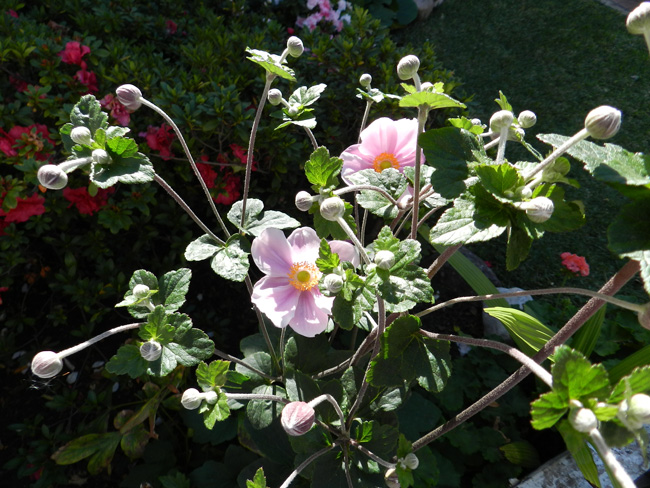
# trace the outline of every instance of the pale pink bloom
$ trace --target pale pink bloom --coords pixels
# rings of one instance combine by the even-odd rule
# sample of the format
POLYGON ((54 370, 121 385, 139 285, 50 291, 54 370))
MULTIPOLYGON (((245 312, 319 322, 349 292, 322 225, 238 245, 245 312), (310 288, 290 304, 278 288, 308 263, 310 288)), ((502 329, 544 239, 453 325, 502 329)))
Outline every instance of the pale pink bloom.
MULTIPOLYGON (((256 265, 266 276, 260 279, 254 286, 251 299, 258 309, 267 316, 275 326, 282 328, 289 326, 298 334, 308 337, 312 337, 326 330, 334 298, 324 296, 320 291, 318 285, 321 275, 315 263, 319 253, 320 239, 313 229, 304 227, 294 230, 287 239, 280 229, 266 228, 252 243, 251 254, 256 265)), ((344 261, 350 261, 356 266, 359 262, 358 254, 351 244, 341 241, 331 241, 330 248, 344 261)))
POLYGON ((352 174, 365 169, 373 169, 379 173, 388 168, 394 168, 403 173, 403 167, 415 165, 418 124, 416 119, 402 119, 395 121, 386 117, 377 119, 361 132, 361 143, 350 146, 340 155, 343 160, 341 175, 346 183, 351 184, 347 177, 352 174))

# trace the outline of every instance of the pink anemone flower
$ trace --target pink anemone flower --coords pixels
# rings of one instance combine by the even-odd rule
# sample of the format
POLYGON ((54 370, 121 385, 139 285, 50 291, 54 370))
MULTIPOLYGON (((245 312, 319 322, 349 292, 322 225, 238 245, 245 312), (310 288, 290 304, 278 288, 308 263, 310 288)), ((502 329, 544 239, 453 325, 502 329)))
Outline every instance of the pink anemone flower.
MULTIPOLYGON (((379 173, 388 168, 394 168, 403 173, 403 167, 415 165, 418 124, 416 119, 401 119, 396 121, 383 117, 373 122, 361 132, 361 143, 350 146, 340 155, 343 160, 341 175, 346 184, 352 184, 346 177, 356 172, 366 169, 373 169, 379 173)), ((424 162, 424 156, 420 160, 424 162)))
MULTIPOLYGON (((287 239, 280 229, 266 228, 252 243, 251 254, 256 265, 266 276, 260 279, 254 286, 251 299, 261 312, 267 316, 276 327, 284 328, 288 325, 298 334, 308 337, 312 337, 326 330, 334 298, 324 296, 320 291, 318 285, 321 275, 315 263, 319 253, 320 239, 313 229, 304 227, 294 230, 287 239)), ((330 246, 333 252, 337 253, 342 261, 351 261, 355 266, 359 264, 359 257, 353 245, 343 241, 331 241, 330 246)))

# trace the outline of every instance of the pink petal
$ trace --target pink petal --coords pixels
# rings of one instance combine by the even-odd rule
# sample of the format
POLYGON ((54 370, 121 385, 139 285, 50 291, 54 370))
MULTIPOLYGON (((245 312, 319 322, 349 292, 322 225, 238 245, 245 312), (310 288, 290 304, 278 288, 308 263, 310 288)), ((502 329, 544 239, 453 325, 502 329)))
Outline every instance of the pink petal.
POLYGON ((326 330, 328 321, 328 317, 331 310, 331 306, 333 302, 333 298, 325 297, 318 292, 313 293, 309 291, 301 292, 293 317, 289 323, 290 327, 297 333, 306 337, 312 337, 326 330))
POLYGON ((267 228, 252 242, 251 253, 256 265, 263 273, 273 276, 286 276, 288 274, 293 263, 291 248, 281 229, 267 228))
POLYGON ((302 227, 294 230, 287 239, 287 241, 291 248, 291 253, 292 263, 301 262, 315 263, 319 253, 320 239, 314 230, 306 227, 302 227))
POLYGON ((273 277, 267 276, 259 280, 254 286, 251 298, 252 303, 263 313, 267 316, 276 327, 285 328, 294 316, 301 292, 291 285, 287 277, 273 277))
POLYGON ((356 267, 358 267, 360 263, 360 257, 358 252, 354 245, 344 241, 334 240, 329 242, 330 247, 332 251, 338 255, 341 261, 347 261, 352 263, 356 267))

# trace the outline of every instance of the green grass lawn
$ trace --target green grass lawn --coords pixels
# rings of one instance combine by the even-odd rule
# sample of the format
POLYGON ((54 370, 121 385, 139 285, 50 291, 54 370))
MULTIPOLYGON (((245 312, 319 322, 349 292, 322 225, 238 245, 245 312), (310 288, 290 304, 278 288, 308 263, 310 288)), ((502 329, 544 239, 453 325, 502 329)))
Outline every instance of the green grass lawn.
MULTIPOLYGON (((469 117, 479 117, 485 124, 499 107, 494 102, 500 89, 507 96, 516 113, 528 109, 537 113, 538 124, 527 132, 527 139, 543 152, 549 149, 534 138, 536 133, 556 133, 571 135, 583 127, 584 117, 591 109, 603 104, 615 106, 623 112, 623 125, 618 135, 610 141, 632 151, 650 152, 650 59, 642 37, 630 35, 625 28, 625 15, 593 0, 448 0, 426 21, 412 25, 397 34, 399 41, 414 44, 423 39, 434 43, 438 60, 464 83, 462 89, 466 95, 475 95, 468 105, 469 117)), ((606 247, 606 228, 624 200, 618 193, 591 179, 577 161, 572 161, 572 176, 583 186, 580 190, 567 189, 568 198, 581 200, 586 204, 587 224, 578 231, 568 234, 547 234, 542 241, 535 242, 528 260, 512 273, 505 272, 505 239, 472 247, 480 256, 494 263, 497 273, 507 285, 528 288, 558 284, 561 279, 560 252, 567 251, 585 256, 591 267, 589 278, 570 279, 569 284, 597 289, 622 265, 606 247)), ((506 156, 515 159, 527 153, 507 150, 506 156)))

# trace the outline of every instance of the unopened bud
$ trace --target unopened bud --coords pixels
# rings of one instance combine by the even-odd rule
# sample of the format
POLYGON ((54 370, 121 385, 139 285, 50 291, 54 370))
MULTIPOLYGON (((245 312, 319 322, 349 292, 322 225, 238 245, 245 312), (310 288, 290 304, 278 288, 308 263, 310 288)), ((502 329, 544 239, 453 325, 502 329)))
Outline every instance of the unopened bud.
POLYGON ((106 165, 112 163, 112 159, 106 151, 102 149, 95 149, 92 153, 92 159, 98 164, 106 165))
POLYGON ((59 190, 64 188, 68 182, 68 176, 59 166, 51 164, 47 164, 40 167, 37 173, 37 177, 39 182, 43 187, 54 190, 59 190))
POLYGON ((32 373, 37 376, 45 379, 55 377, 63 368, 63 362, 57 353, 50 351, 41 351, 32 359, 31 366, 32 373))
POLYGON ((157 360, 161 357, 162 353, 162 347, 160 343, 154 340, 150 340, 143 343, 140 348, 140 353, 143 358, 147 361, 152 362, 157 360))
POLYGON ((142 94, 140 90, 136 86, 129 84, 125 84, 117 88, 116 93, 118 99, 128 110, 132 112, 136 110, 141 106, 142 102, 141 103, 142 94))
POLYGON ((133 287, 132 293, 135 298, 140 299, 147 297, 150 291, 150 288, 146 285, 142 284, 138 284, 133 287))
POLYGON ((585 119, 585 128, 593 139, 608 139, 614 136, 619 131, 621 123, 621 112, 615 108, 604 105, 592 110, 585 119))
POLYGON ((320 210, 321 216, 325 219, 329 221, 336 221, 344 215, 345 211, 345 205, 343 201, 340 197, 335 196, 326 199, 321 202, 320 206, 320 210))
POLYGON ((393 252, 386 250, 382 250, 375 253, 374 261, 378 268, 385 270, 390 270, 395 263, 395 256, 393 252))
POLYGON ((422 83, 421 84, 421 91, 428 91, 432 90, 434 86, 433 83, 427 81, 422 83))
POLYGON ((92 143, 92 136, 90 131, 87 127, 83 126, 74 127, 71 131, 70 136, 73 142, 78 144, 89 145, 92 143))
POLYGON ((304 402, 297 401, 287 404, 283 409, 281 415, 281 423, 285 431, 288 434, 292 436, 299 436, 308 432, 314 424, 315 420, 315 411, 310 405, 304 402))
POLYGON ((575 408, 570 411, 569 416, 569 422, 576 431, 583 433, 588 433, 597 427, 598 421, 593 411, 586 408, 575 408))
POLYGON ((505 129, 508 129, 512 123, 514 119, 512 112, 505 110, 500 110, 492 115, 490 119, 489 124, 490 129, 494 132, 500 132, 505 129))
POLYGON ((640 425, 649 424, 650 422, 650 396, 640 393, 632 396, 629 401, 627 410, 628 420, 632 419, 640 425))
POLYGON ((532 190, 526 186, 521 186, 516 189, 515 193, 519 198, 524 199, 529 199, 532 195, 532 190))
POLYGON ((369 88, 371 84, 372 80, 372 76, 367 73, 363 73, 365 74, 362 74, 359 80, 360 85, 364 87, 365 88, 369 88))
POLYGON ((306 191, 301 191, 296 194, 295 200, 295 204, 297 208, 301 211, 305 212, 310 210, 314 201, 314 197, 306 191))
POLYGON ((472 118, 471 121, 472 125, 478 126, 482 126, 482 123, 480 119, 478 118, 472 118))
POLYGON ((395 468, 389 468, 386 472, 384 477, 385 483, 388 488, 401 488, 401 484, 399 482, 399 478, 397 472, 395 468))
POLYGON ((417 56, 413 55, 407 55, 400 60, 398 64, 397 69, 398 77, 402 80, 407 80, 413 78, 416 74, 418 70, 420 65, 420 61, 417 56))
POLYGON ((295 36, 291 36, 287 42, 287 47, 289 54, 293 57, 299 57, 304 51, 304 47, 303 43, 301 39, 295 36))
POLYGON ((519 207, 524 210, 531 221, 537 223, 542 223, 548 220, 552 216, 554 209, 554 204, 552 200, 546 197, 537 197, 528 202, 524 202, 519 207))
POLYGON ((268 100, 271 105, 276 106, 282 103, 283 98, 282 94, 280 90, 273 88, 275 89, 270 89, 267 96, 268 100))
POLYGON ((536 114, 534 112, 527 110, 520 112, 517 118, 519 125, 524 129, 532 127, 536 124, 537 120, 536 114))
POLYGON ((650 2, 646 1, 641 3, 633 10, 629 14, 626 20, 626 26, 628 31, 632 34, 643 34, 646 32, 650 31, 650 2))
POLYGON ((343 288, 344 282, 343 278, 340 275, 332 273, 325 276, 323 280, 323 284, 326 290, 331 294, 336 294, 343 288))
POLYGON ((415 454, 413 453, 408 453, 405 457, 399 460, 400 465, 404 468, 406 469, 415 470, 419 465, 419 460, 415 454))
POLYGON ((190 388, 185 390, 183 394, 181 399, 181 403, 185 409, 192 410, 199 408, 203 399, 203 395, 196 388, 190 388))

